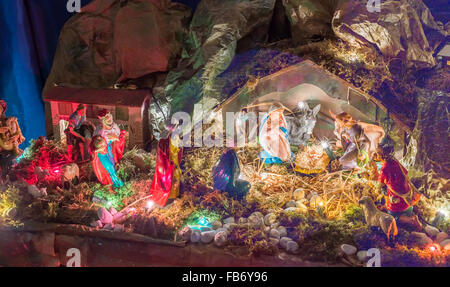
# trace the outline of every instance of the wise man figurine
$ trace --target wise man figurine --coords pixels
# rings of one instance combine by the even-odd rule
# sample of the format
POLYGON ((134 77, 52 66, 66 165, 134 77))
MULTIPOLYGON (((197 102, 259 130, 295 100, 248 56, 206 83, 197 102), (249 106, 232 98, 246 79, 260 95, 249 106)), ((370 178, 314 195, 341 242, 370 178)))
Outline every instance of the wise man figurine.
POLYGON ((105 109, 98 111, 98 117, 101 122, 101 124, 97 126, 95 132, 94 131, 94 136, 98 135, 103 137, 109 142, 113 141, 117 141, 120 135, 121 131, 119 127, 114 121, 113 117, 111 113, 105 109))
POLYGON ((69 118, 69 124, 67 129, 65 130, 68 149, 68 154, 69 160, 73 162, 77 162, 88 161, 90 158, 89 151, 89 147, 92 137, 94 131, 94 127, 91 123, 86 120, 86 106, 80 103, 77 108, 69 118))
POLYGON ((111 113, 105 109, 98 111, 98 117, 101 122, 96 128, 95 133, 94 131, 94 136, 99 136, 103 137, 106 141, 109 146, 112 143, 120 140, 120 136, 123 135, 124 139, 124 144, 120 145, 121 150, 117 150, 120 154, 121 157, 124 153, 126 138, 128 136, 128 132, 120 129, 117 123, 114 122, 114 119, 111 113))

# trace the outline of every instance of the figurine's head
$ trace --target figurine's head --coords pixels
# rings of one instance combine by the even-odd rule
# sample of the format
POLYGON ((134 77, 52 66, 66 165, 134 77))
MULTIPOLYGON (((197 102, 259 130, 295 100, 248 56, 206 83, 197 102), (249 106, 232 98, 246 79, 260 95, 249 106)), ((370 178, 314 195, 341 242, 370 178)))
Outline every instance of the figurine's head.
POLYGON ((79 104, 77 107, 76 111, 81 115, 85 115, 86 113, 86 109, 87 109, 85 105, 83 104, 79 104))
POLYGON ((91 151, 94 152, 101 152, 105 150, 106 150, 107 144, 106 140, 101 136, 97 136, 99 135, 92 137, 91 146, 91 151))
POLYGON ((386 160, 392 158, 394 153, 395 148, 395 144, 393 140, 388 136, 385 136, 379 145, 377 149, 377 152, 383 160, 386 160))
POLYGON ((113 117, 111 113, 105 109, 104 109, 100 111, 99 110, 98 117, 101 120, 103 125, 109 128, 113 127, 114 121, 113 117))
POLYGON ((372 198, 371 198, 368 196, 364 196, 357 202, 361 205, 366 207, 370 206, 374 206, 374 202, 373 202, 372 198))
POLYGON ((382 161, 383 160, 381 154, 380 150, 378 148, 377 150, 372 156, 373 161, 378 162, 382 161))
POLYGON ((355 122, 354 120, 348 113, 344 112, 339 114, 337 114, 335 119, 342 125, 347 127, 352 126, 355 122))

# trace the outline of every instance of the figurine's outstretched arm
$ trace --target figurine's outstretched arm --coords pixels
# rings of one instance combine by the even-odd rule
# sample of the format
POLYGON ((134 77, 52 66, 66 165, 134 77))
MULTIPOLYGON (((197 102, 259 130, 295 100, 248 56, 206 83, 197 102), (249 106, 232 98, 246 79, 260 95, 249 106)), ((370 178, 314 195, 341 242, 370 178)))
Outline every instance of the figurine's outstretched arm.
POLYGON ((81 138, 84 143, 85 140, 86 139, 74 130, 73 126, 69 125, 68 129, 70 133, 76 137, 80 138, 80 140, 81 138))

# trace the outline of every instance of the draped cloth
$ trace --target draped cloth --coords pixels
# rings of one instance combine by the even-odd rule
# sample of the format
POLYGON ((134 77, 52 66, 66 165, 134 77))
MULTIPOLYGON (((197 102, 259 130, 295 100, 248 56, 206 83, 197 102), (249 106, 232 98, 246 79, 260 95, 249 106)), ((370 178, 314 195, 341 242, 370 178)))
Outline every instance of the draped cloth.
POLYGON ((161 139, 158 143, 156 164, 154 177, 150 191, 151 199, 160 206, 165 206, 169 198, 178 198, 181 178, 181 173, 180 164, 182 156, 182 149, 178 148, 172 144, 170 138, 166 139, 161 139))
POLYGON ((122 187, 124 185, 122 181, 118 176, 115 169, 115 165, 121 161, 125 147, 126 133, 125 131, 122 131, 118 141, 114 141, 109 143, 107 149, 107 153, 103 154, 99 153, 94 153, 94 158, 92 162, 93 169, 100 183, 104 185, 113 185, 113 187, 118 188, 122 187))

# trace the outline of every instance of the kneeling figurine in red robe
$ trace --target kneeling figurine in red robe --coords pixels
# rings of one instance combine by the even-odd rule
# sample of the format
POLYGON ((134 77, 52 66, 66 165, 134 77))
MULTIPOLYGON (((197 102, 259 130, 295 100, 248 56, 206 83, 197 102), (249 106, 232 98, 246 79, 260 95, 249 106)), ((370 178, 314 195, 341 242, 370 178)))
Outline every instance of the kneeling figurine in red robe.
POLYGON ((415 226, 420 230, 422 226, 416 215, 414 214, 413 207, 420 200, 420 194, 416 195, 413 201, 408 203, 405 198, 411 191, 411 184, 407 175, 408 172, 393 156, 394 149, 392 144, 388 145, 382 145, 378 150, 378 152, 384 162, 379 174, 378 180, 381 184, 382 188, 382 192, 385 197, 385 205, 387 212, 396 218, 400 223, 404 223, 415 226))

